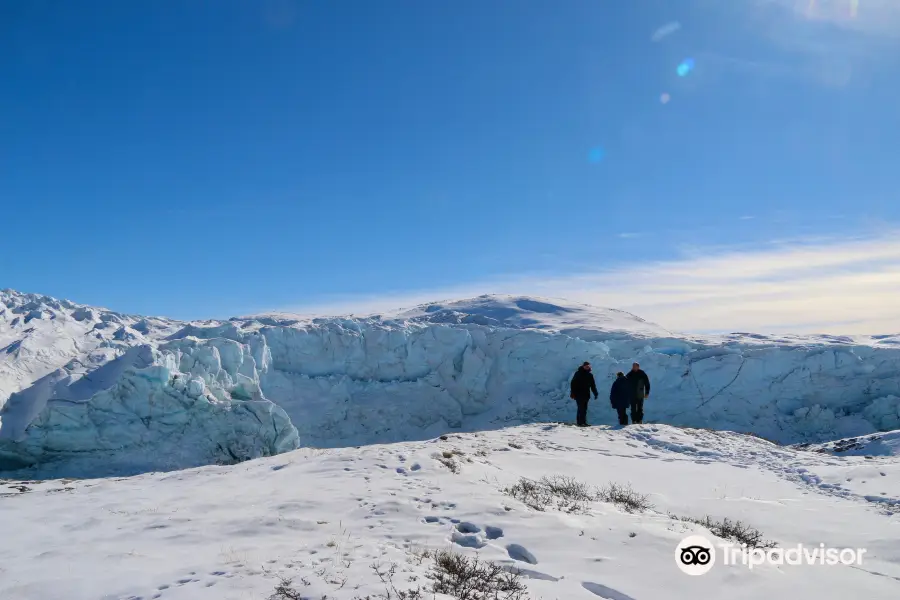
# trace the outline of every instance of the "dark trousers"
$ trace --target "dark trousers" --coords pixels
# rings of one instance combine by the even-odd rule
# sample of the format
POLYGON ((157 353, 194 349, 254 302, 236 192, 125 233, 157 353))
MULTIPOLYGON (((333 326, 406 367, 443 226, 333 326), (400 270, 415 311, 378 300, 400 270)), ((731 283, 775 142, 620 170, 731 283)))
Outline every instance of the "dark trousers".
POLYGON ((631 401, 631 415, 632 423, 642 423, 644 414, 643 413, 644 398, 636 398, 631 401))
POLYGON ((616 408, 618 414, 619 424, 622 425, 628 425, 628 420, 627 407, 616 408))
POLYGON ((577 408, 577 412, 576 421, 577 425, 587 425, 586 418, 588 405, 590 398, 587 398, 576 398, 577 408))

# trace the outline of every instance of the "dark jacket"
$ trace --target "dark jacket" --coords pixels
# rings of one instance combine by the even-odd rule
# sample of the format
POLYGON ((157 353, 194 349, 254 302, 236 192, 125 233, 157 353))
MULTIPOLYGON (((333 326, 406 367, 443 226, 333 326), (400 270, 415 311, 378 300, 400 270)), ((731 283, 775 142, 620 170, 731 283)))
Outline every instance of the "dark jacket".
POLYGON ((571 382, 571 396, 576 399, 589 399, 592 391, 595 398, 599 396, 592 372, 587 371, 580 367, 575 373, 571 382))
POLYGON ((633 397, 643 399, 646 395, 650 393, 650 382, 648 377, 644 371, 640 369, 636 371, 629 371, 626 377, 631 384, 633 397))
POLYGON ((611 388, 610 395, 611 406, 616 409, 623 409, 628 407, 634 394, 633 388, 631 384, 624 375, 616 378, 611 388))

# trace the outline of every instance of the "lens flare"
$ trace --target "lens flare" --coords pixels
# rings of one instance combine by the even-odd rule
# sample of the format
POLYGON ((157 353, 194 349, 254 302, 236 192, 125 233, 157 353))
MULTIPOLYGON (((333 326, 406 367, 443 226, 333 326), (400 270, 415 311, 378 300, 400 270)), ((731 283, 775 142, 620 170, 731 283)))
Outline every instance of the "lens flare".
POLYGON ((660 101, 662 104, 666 104, 671 100, 671 96, 667 93, 663 93, 660 97, 660 101))
POLYGON ((680 77, 684 77, 688 75, 693 69, 695 64, 693 59, 688 58, 678 65, 677 69, 677 73, 680 77))
POLYGON ((590 162, 594 163, 598 163, 602 161, 605 155, 605 152, 603 148, 598 146, 591 149, 589 153, 589 157, 590 162))

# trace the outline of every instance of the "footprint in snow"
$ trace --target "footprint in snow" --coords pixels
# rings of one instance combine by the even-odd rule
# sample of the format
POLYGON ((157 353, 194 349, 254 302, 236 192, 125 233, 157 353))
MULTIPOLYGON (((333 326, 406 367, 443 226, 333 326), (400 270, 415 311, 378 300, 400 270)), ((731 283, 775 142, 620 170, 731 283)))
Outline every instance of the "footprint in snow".
POLYGON ((454 530, 450 538, 452 542, 464 547, 478 549, 483 547, 487 544, 478 534, 464 534, 454 530))
POLYGON ((498 527, 490 526, 485 526, 485 534, 488 540, 493 540, 501 538, 504 534, 502 529, 498 527))
POLYGON ((532 553, 522 546, 518 544, 511 544, 506 547, 509 557, 515 560, 527 563, 533 565, 537 565, 538 561, 532 553))
POLYGON ((469 522, 459 522, 456 526, 457 531, 464 534, 475 534, 481 532, 481 528, 476 525, 469 522))
POLYGON ((596 596, 609 600, 635 600, 634 598, 616 590, 600 584, 589 582, 583 582, 582 587, 596 596))
POLYGON ((504 570, 510 573, 516 574, 527 578, 545 581, 557 582, 561 579, 538 571, 522 568, 512 565, 508 566, 504 566, 504 570))

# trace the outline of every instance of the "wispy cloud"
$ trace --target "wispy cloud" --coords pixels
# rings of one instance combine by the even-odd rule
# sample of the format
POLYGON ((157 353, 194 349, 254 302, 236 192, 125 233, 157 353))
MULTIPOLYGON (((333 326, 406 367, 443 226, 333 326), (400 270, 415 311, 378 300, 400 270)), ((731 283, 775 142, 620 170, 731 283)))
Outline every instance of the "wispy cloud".
POLYGON ((855 70, 865 69, 865 64, 896 56, 896 43, 900 41, 900 2, 893 0, 747 0, 750 6, 760 11, 754 20, 770 40, 786 50, 806 55, 811 62, 803 69, 829 86, 845 86, 852 77, 855 70))
POLYGON ((756 0, 758 4, 780 6, 789 11, 797 18, 812 22, 824 22, 846 29, 882 35, 900 36, 900 3, 895 0, 756 0))
POLYGON ((393 293, 376 297, 335 299, 333 303, 301 308, 301 312, 324 314, 370 313, 411 306, 440 299, 470 297, 486 293, 516 294, 566 298, 578 302, 627 310, 676 331, 736 331, 863 334, 900 332, 900 307, 895 300, 900 294, 900 236, 893 232, 858 238, 824 239, 776 243, 753 249, 716 249, 704 253, 696 251, 675 260, 634 265, 600 271, 554 276, 522 276, 443 289, 393 293))
POLYGON ((675 20, 660 27, 652 34, 651 39, 654 42, 659 42, 681 29, 681 24, 675 20))
POLYGON ((637 238, 641 236, 641 234, 636 232, 625 232, 618 234, 618 238, 629 239, 637 238))
POLYGON ((801 79, 831 88, 845 88, 860 79, 865 79, 875 65, 900 55, 900 0, 739 0, 735 2, 715 4, 726 7, 735 19, 734 26, 746 26, 783 52, 774 60, 770 52, 744 56, 715 50, 695 54, 698 64, 737 71, 759 77, 801 79))

